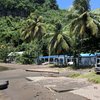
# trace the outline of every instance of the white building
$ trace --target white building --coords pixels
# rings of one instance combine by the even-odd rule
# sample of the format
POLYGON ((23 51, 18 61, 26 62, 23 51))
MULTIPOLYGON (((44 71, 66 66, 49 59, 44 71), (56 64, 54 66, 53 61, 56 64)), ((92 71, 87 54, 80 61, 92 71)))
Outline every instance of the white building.
POLYGON ((18 55, 22 55, 23 54, 23 50, 22 52, 12 52, 8 54, 8 58, 5 60, 9 63, 15 63, 16 62, 16 58, 18 55))

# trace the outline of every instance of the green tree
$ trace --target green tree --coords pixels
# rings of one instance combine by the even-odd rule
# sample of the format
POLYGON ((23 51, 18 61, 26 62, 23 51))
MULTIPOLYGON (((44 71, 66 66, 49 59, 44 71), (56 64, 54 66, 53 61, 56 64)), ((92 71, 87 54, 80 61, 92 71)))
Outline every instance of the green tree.
POLYGON ((89 38, 94 37, 96 38, 98 36, 99 30, 98 20, 94 19, 93 14, 91 14, 90 10, 90 6, 89 4, 90 0, 74 0, 73 4, 74 10, 75 13, 73 14, 76 14, 75 18, 73 19, 71 23, 71 27, 70 30, 71 28, 71 33, 73 34, 75 41, 73 44, 75 45, 72 47, 76 47, 72 50, 74 50, 74 54, 75 56, 81 52, 82 50, 82 42, 87 39, 91 39, 89 38), (79 43, 80 45, 77 44, 79 43))
MULTIPOLYGON (((57 23, 55 26, 54 34, 51 34, 52 36, 50 40, 49 49, 49 55, 54 54, 58 54, 58 55, 64 52, 63 51, 66 53, 70 48, 71 46, 70 42, 70 38, 68 37, 66 33, 64 33, 62 27, 61 23, 57 23)), ((65 55, 65 54, 64 53, 64 55, 65 55)))
POLYGON ((22 27, 21 24, 22 19, 16 17, 14 18, 10 16, 8 17, 4 17, 0 18, 0 42, 13 45, 15 47, 19 45, 20 43, 21 38, 20 37, 20 31, 19 31, 21 28, 22 27))
POLYGON ((39 60, 40 50, 38 49, 42 48, 43 44, 43 37, 45 33, 45 29, 44 24, 42 21, 42 16, 38 16, 33 14, 31 14, 26 22, 26 25, 23 31, 22 36, 24 39, 25 40, 29 42, 34 41, 32 40, 37 40, 37 42, 38 46, 39 46, 37 50, 38 54, 37 53, 38 58, 37 61, 39 64, 39 60))
POLYGON ((90 0, 74 0, 73 5, 75 10, 77 10, 77 12, 81 14, 90 10, 90 0))
POLYGON ((90 36, 90 35, 94 36, 98 36, 97 35, 99 28, 98 30, 98 26, 97 22, 99 21, 95 21, 95 20, 92 16, 92 15, 89 11, 90 8, 89 3, 90 0, 75 0, 73 4, 73 5, 75 9, 75 11, 77 11, 76 15, 77 13, 77 16, 72 20, 71 25, 71 29, 72 33, 77 34, 75 35, 82 37, 80 38, 84 38, 86 36, 90 36))
POLYGON ((45 33, 45 29, 44 24, 42 20, 42 16, 38 16, 34 14, 31 14, 27 20, 24 22, 26 23, 24 28, 22 30, 22 38, 23 36, 24 40, 27 40, 29 42, 34 40, 35 39, 41 40, 41 39, 45 33))
POLYGON ((6 62, 7 58, 9 53, 15 49, 7 44, 0 43, 0 60, 3 60, 1 61, 6 62))

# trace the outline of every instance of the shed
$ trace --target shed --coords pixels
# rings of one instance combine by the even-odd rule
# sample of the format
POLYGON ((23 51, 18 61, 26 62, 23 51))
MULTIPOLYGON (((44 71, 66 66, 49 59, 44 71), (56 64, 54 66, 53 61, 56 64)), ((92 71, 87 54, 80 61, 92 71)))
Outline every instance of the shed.
POLYGON ((96 62, 96 55, 94 54, 86 53, 84 54, 80 54, 79 61, 79 65, 82 66, 94 66, 96 62))

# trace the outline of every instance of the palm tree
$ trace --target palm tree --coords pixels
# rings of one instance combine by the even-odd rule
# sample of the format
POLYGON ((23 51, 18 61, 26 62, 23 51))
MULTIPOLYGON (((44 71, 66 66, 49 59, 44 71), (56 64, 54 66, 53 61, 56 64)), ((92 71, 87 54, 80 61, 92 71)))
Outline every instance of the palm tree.
MULTIPOLYGON (((55 31, 54 34, 51 34, 52 36, 51 40, 50 38, 49 51, 49 55, 53 54, 51 53, 58 54, 58 55, 62 52, 60 51, 66 50, 64 51, 68 51, 71 46, 70 44, 70 40, 66 33, 65 34, 62 30, 62 26, 61 23, 57 23, 55 27, 55 31)), ((65 58, 65 57, 64 56, 64 58, 65 58)), ((65 59, 64 60, 65 62, 65 59)))
POLYGON ((31 41, 36 40, 37 42, 37 44, 39 47, 37 51, 37 55, 38 57, 37 62, 39 65, 39 61, 40 49, 42 49, 43 43, 42 44, 43 40, 43 36, 45 33, 45 29, 44 24, 42 20, 42 16, 38 16, 33 14, 31 14, 25 23, 26 23, 23 30, 22 31, 22 36, 24 39, 25 40, 29 42, 33 42, 31 41))
POLYGON ((34 40, 35 39, 41 40, 42 37, 45 33, 45 29, 44 24, 42 20, 43 19, 42 16, 38 16, 34 14, 31 14, 28 19, 27 19, 25 23, 26 23, 23 29, 22 30, 22 36, 24 39, 29 41, 29 42, 34 40))
POLYGON ((77 11, 77 16, 72 20, 71 25, 71 32, 77 35, 77 36, 81 36, 79 37, 84 38, 86 36, 91 36, 89 35, 96 36, 97 36, 98 30, 99 32, 98 21, 95 21, 97 20, 93 18, 93 14, 92 14, 88 11, 90 10, 89 1, 91 0, 75 0, 73 4, 75 11, 77 11))
POLYGON ((74 9, 78 11, 77 12, 81 14, 85 12, 90 10, 90 0, 74 0, 73 5, 74 9))
POLYGON ((92 36, 90 35, 95 36, 96 36, 96 38, 99 31, 98 21, 95 21, 95 19, 93 19, 89 12, 84 12, 84 13, 80 15, 71 22, 71 32, 75 34, 76 36, 80 36, 82 38, 89 36, 92 36))
MULTIPOLYGON (((80 51, 76 52, 77 48, 76 44, 77 45, 76 41, 77 42, 81 42, 81 48, 82 46, 82 41, 85 39, 93 37, 97 37, 99 32, 99 28, 100 24, 98 24, 98 20, 94 19, 94 15, 90 12, 90 6, 89 4, 90 0, 74 0, 73 4, 74 10, 75 13, 73 14, 76 14, 75 18, 72 20, 70 29, 72 34, 74 34, 75 40, 74 46, 72 47, 76 47, 74 49, 74 53, 76 57, 77 53, 80 53, 78 52, 80 51)), ((81 50, 80 47, 79 50, 81 50)))

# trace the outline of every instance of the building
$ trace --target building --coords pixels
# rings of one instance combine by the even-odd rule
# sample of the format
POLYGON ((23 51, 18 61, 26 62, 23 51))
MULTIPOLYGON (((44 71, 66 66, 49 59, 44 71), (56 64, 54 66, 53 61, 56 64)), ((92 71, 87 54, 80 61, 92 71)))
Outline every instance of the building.
POLYGON ((22 52, 13 52, 9 53, 7 59, 5 60, 9 63, 15 63, 16 62, 16 58, 18 55, 22 55, 23 54, 23 50, 22 52))
POLYGON ((74 59, 76 59, 76 63, 80 65, 78 66, 86 66, 84 67, 91 66, 95 66, 96 62, 96 58, 98 57, 98 54, 100 58, 100 53, 96 53, 92 54, 88 53, 81 53, 79 57, 78 58, 74 58, 74 56, 63 55, 59 55, 45 56, 41 56, 40 59, 43 63, 46 62, 52 63, 58 65, 73 65, 74 63, 74 59))
POLYGON ((86 54, 80 54, 79 61, 79 66, 94 66, 96 62, 96 54, 84 53, 86 54))
POLYGON ((68 62, 73 62, 73 56, 61 55, 54 55, 50 56, 40 56, 39 58, 42 63, 48 62, 56 65, 64 65, 70 63, 68 62))

